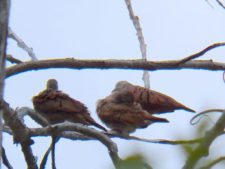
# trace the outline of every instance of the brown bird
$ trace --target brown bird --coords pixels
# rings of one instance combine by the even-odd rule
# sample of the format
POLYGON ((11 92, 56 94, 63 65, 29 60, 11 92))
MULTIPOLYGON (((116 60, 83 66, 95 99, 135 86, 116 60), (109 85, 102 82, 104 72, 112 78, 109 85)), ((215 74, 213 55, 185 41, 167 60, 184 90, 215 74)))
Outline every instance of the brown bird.
POLYGON ((182 109, 191 112, 195 112, 195 111, 178 102, 174 99, 166 95, 147 88, 142 87, 134 85, 126 81, 119 81, 116 85, 114 90, 112 91, 114 92, 123 91, 127 91, 131 92, 134 98, 135 102, 139 103, 143 109, 147 111, 151 114, 158 114, 172 112, 176 110, 182 109))
POLYGON ((47 81, 47 88, 36 96, 34 96, 32 100, 33 102, 34 109, 43 116, 47 119, 50 124, 60 123, 66 121, 77 123, 80 123, 86 125, 92 125, 98 128, 106 131, 106 129, 102 126, 95 122, 93 118, 91 117, 89 112, 86 106, 82 103, 72 98, 68 95, 58 90, 58 84, 56 80, 55 79, 51 79, 47 81))
POLYGON ((108 127, 112 129, 112 132, 115 132, 120 134, 127 135, 132 132, 139 128, 145 128, 149 125, 155 122, 168 122, 168 120, 163 118, 155 117, 150 114, 146 111, 142 109, 141 105, 135 102, 134 103, 134 98, 132 94, 128 91, 119 91, 117 92, 113 92, 112 94, 105 98, 97 102, 97 106, 96 110, 99 117, 106 125, 108 127))

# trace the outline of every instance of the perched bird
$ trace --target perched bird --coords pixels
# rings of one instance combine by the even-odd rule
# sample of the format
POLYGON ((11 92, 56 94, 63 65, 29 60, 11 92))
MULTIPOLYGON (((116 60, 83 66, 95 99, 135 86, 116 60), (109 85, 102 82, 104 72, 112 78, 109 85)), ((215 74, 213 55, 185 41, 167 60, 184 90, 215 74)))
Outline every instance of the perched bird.
POLYGON ((129 91, 133 95, 135 102, 139 103, 143 109, 150 113, 151 114, 158 114, 172 112, 176 110, 182 109, 191 112, 195 112, 195 111, 178 102, 174 99, 166 95, 147 88, 142 87, 134 85, 126 81, 119 81, 116 85, 114 90, 111 92, 125 91, 129 91))
POLYGON ((112 132, 115 132, 119 134, 128 135, 132 132, 139 128, 145 128, 149 125, 155 122, 168 122, 168 120, 166 119, 153 116, 146 111, 142 109, 141 105, 140 104, 135 102, 133 94, 128 91, 117 91, 119 92, 114 92, 110 95, 105 98, 98 101, 97 104, 96 110, 99 117, 106 125, 108 127, 112 129, 112 132))
POLYGON ((106 131, 106 129, 102 126, 95 122, 93 118, 91 117, 89 112, 86 106, 82 103, 72 98, 68 95, 58 90, 58 84, 56 80, 55 79, 51 79, 47 81, 47 88, 36 96, 34 96, 32 100, 33 102, 34 109, 43 116, 47 119, 50 124, 60 123, 66 121, 77 123, 80 123, 86 125, 92 125, 98 128, 106 131))
MULTIPOLYGON (((47 119, 50 124, 60 123, 66 121, 77 123, 80 123, 86 125, 92 125, 106 131, 106 129, 102 126, 95 122, 90 115, 90 114, 86 106, 82 103, 72 98, 68 95, 58 90, 58 84, 56 80, 55 79, 51 79, 47 81, 47 86, 45 90, 41 92, 36 96, 34 96, 32 100, 33 102, 34 109, 44 117, 47 119)), ((59 139, 60 138, 53 135, 52 138, 52 142, 49 148, 46 152, 42 161, 41 164, 40 168, 44 168, 43 165, 44 167, 51 149, 52 152, 52 168, 56 169, 55 160, 55 144, 59 139)))

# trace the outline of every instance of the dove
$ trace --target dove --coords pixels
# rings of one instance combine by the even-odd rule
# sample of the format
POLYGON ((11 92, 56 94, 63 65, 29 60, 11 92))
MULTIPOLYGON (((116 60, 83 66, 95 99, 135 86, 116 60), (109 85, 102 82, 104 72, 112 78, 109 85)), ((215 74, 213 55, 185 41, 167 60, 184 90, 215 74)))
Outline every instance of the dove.
POLYGON ((173 112, 176 110, 185 110, 191 112, 195 112, 195 111, 191 109, 180 103, 171 97, 156 91, 143 87, 135 85, 132 84, 126 81, 119 81, 115 86, 114 90, 112 92, 124 91, 128 91, 133 95, 135 102, 139 103, 143 109, 150 113, 151 114, 159 114, 173 112))
MULTIPOLYGON (((66 121, 72 122, 75 123, 80 123, 86 125, 92 125, 96 127, 105 131, 107 130, 102 126, 94 121, 95 120, 91 117, 87 107, 82 103, 79 101, 72 98, 67 94, 62 92, 63 91, 58 90, 58 84, 57 80, 53 79, 49 79, 47 82, 46 89, 38 94, 38 95, 33 97, 32 100, 35 111, 47 119, 50 124, 54 124, 59 123, 66 121)), ((61 138, 52 135, 52 142, 50 146, 48 151, 46 151, 46 152, 41 163, 41 167, 39 168, 43 168, 44 167, 47 160, 47 159, 51 149, 52 153, 52 168, 56 168, 55 165, 55 146, 56 142, 61 138)))
POLYGON ((66 121, 77 123, 80 123, 86 125, 92 125, 96 127, 105 131, 107 130, 102 126, 96 122, 94 120, 90 115, 88 109, 84 104, 79 101, 72 98, 67 94, 62 92, 63 91, 58 90, 58 84, 57 80, 53 79, 48 79, 46 89, 38 94, 38 95, 33 97, 32 100, 35 111, 39 113, 48 120, 49 123, 52 124, 60 123, 66 121))
POLYGON ((123 135, 128 135, 133 132, 137 129, 141 128, 145 128, 152 124, 152 123, 159 122, 168 122, 168 120, 163 118, 153 116, 146 111, 142 109, 141 105, 139 103, 135 102, 133 94, 128 91, 117 91, 119 92, 114 92, 110 95, 106 97, 103 99, 98 100, 97 104, 96 109, 97 114, 101 120, 105 125, 111 129, 111 132, 123 135))

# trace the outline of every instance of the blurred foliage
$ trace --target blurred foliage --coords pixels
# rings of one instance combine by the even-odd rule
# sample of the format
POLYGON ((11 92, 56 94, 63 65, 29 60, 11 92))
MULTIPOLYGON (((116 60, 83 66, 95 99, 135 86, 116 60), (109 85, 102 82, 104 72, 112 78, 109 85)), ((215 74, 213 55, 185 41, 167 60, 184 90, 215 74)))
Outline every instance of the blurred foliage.
POLYGON ((220 128, 218 128, 219 121, 215 119, 215 116, 210 115, 203 115, 196 124, 197 124, 195 129, 194 136, 196 138, 204 138, 204 140, 202 140, 203 144, 201 143, 200 142, 201 146, 200 146, 197 144, 191 145, 193 144, 186 145, 182 145, 183 152, 184 152, 189 159, 188 160, 189 163, 192 164, 193 161, 194 165, 187 165, 185 166, 192 166, 191 169, 196 165, 200 169, 209 169, 216 165, 225 159, 224 157, 217 157, 217 158, 213 160, 211 159, 215 157, 210 157, 210 155, 209 150, 210 148, 206 148, 205 146, 210 145, 211 148, 211 142, 211 141, 214 142, 214 141, 220 134, 215 131, 215 129, 220 130, 220 128), (210 140, 214 137, 213 132, 213 130, 217 136, 218 133, 218 135, 214 140, 210 140), (212 137, 208 137, 208 134, 212 135, 210 136, 212 137), (215 126, 213 125, 217 125, 216 129, 215 126), (197 165, 195 164, 196 162, 197 160, 197 165), (202 158, 202 157, 206 157, 206 158, 202 158), (203 118, 206 117, 208 118, 203 118))
MULTIPOLYGON (((132 154, 121 161, 117 169, 153 169, 148 163, 146 159, 143 154, 144 153, 139 152, 137 153, 132 154)), ((211 130, 211 128, 215 125, 217 121, 217 117, 214 116, 214 117, 210 115, 210 118, 209 116, 205 116, 200 119, 195 125, 195 129, 193 133, 193 139, 200 138, 204 137, 207 131, 211 130)), ((216 165, 220 163, 219 167, 222 166, 225 159, 225 157, 208 157, 206 158, 201 160, 200 159, 198 164, 196 165, 198 169, 209 169, 216 165)), ((199 154, 205 154, 204 149, 198 149, 197 153, 195 150, 199 144, 198 143, 194 144, 181 144, 180 146, 182 151, 186 156, 186 158, 197 159, 198 159, 199 154)), ((182 140, 186 139, 184 137, 186 136, 180 136, 180 138, 177 134, 177 140, 182 140)), ((185 165, 185 160, 184 163, 185 165)))
MULTIPOLYGON (((211 126, 212 119, 208 120, 208 118, 201 118, 200 122, 199 120, 198 122, 195 129, 196 129, 194 133, 193 134, 194 136, 192 137, 196 138, 200 138, 204 136, 205 132, 205 131, 209 129, 209 126, 211 126)), ((187 156, 191 154, 193 150, 196 146, 198 144, 184 144, 180 147, 184 150, 183 151, 186 155, 187 156)))
POLYGON ((143 155, 139 154, 134 154, 130 156, 129 156, 122 161, 120 163, 118 167, 118 169, 153 169, 146 161, 143 155))

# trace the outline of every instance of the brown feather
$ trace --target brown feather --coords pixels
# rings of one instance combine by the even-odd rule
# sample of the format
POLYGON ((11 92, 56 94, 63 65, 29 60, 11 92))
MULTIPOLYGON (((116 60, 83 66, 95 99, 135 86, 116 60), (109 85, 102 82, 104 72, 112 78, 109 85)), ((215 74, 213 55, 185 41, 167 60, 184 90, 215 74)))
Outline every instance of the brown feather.
POLYGON ((151 114, 156 114, 172 112, 176 110, 181 109, 191 112, 195 112, 195 111, 191 109, 180 103, 174 99, 169 96, 166 95, 146 88, 130 84, 130 83, 125 81, 121 81, 117 83, 115 89, 112 91, 128 91, 132 93, 134 97, 134 100, 140 104, 141 104, 142 108, 149 112, 151 114))
POLYGON ((141 108, 140 104, 134 102, 134 99, 132 95, 128 92, 116 92, 103 99, 98 101, 96 110, 99 117, 109 128, 120 133, 129 133, 133 132, 138 128, 144 128, 151 124, 155 122, 168 122, 168 120, 166 119, 161 118, 152 116, 141 108))
POLYGON ((32 102, 33 100, 34 109, 47 119, 51 124, 60 123, 66 121, 68 121, 76 123, 81 123, 85 125, 93 125, 101 129, 106 130, 104 127, 95 122, 93 118, 91 117, 89 112, 87 108, 84 104, 79 101, 72 98, 68 95, 64 93, 61 91, 50 88, 47 88, 47 89, 43 91, 39 94, 38 95, 33 97, 32 102))

